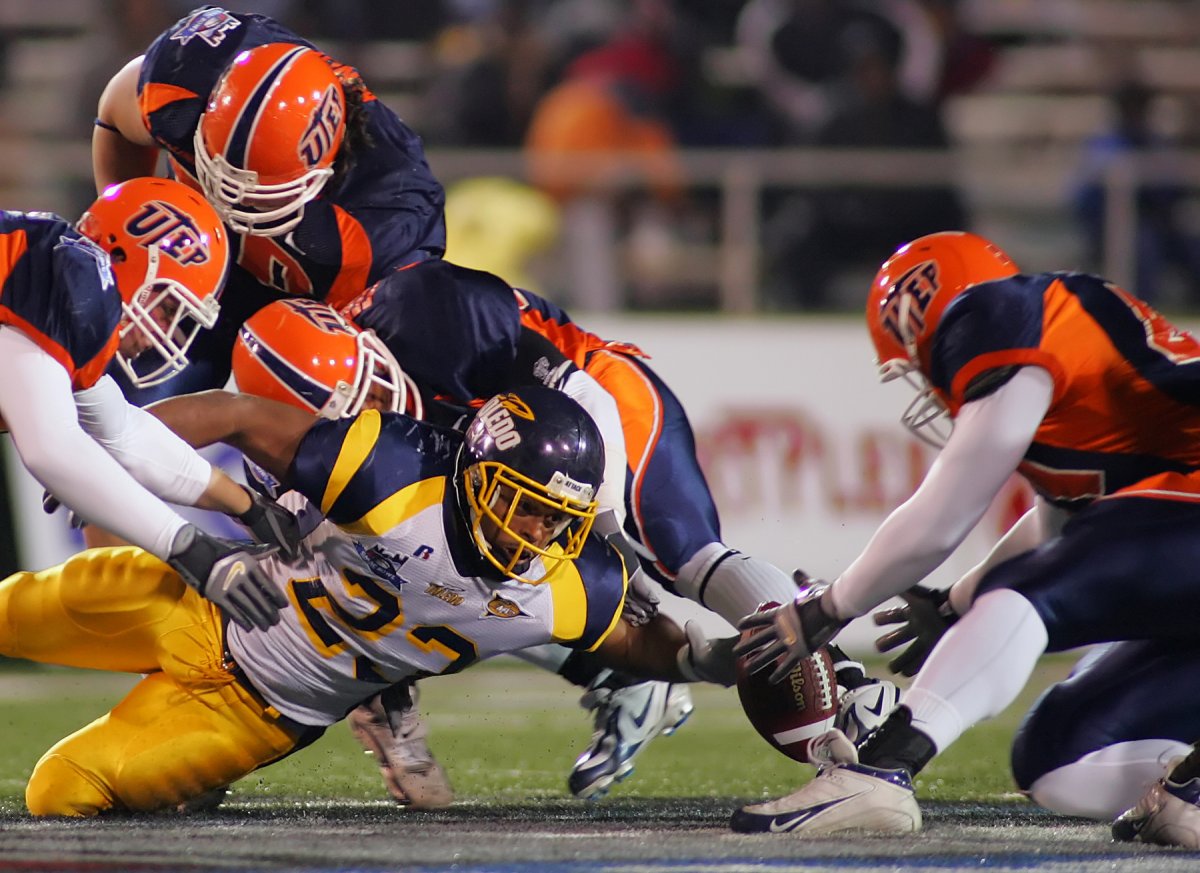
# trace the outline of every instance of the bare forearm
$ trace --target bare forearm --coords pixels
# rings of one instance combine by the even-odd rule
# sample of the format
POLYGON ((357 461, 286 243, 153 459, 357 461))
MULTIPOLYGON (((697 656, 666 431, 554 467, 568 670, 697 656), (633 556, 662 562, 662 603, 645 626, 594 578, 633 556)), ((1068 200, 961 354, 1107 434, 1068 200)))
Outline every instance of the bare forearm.
POLYGON ((682 630, 671 618, 659 614, 647 624, 637 627, 622 621, 610 636, 602 643, 597 652, 608 666, 643 678, 677 682, 688 681, 680 672, 677 663, 678 650, 687 642, 682 630))
POLYGON ((190 444, 198 448, 220 442, 234 447, 279 479, 284 478, 303 436, 316 420, 311 414, 287 405, 248 395, 214 390, 160 401, 147 409, 190 444))

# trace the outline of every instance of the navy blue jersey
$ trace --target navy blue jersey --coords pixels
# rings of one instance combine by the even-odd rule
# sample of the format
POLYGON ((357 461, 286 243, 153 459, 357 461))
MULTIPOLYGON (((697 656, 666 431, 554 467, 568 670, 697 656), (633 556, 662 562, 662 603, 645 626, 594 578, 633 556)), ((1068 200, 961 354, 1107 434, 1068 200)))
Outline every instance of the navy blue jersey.
POLYGON ((392 352, 403 370, 425 389, 463 405, 534 381, 532 370, 526 375, 515 372, 521 360, 528 356, 522 349, 527 342, 536 342, 560 363, 564 358, 545 341, 522 328, 521 313, 510 285, 492 274, 440 261, 427 261, 389 275, 341 312, 364 328, 373 330, 392 352))
MULTIPOLYGON (((236 235, 235 262, 264 284, 288 295, 312 296, 339 307, 394 269, 430 257, 440 257, 445 248, 444 192, 427 165, 420 138, 371 94, 366 91, 367 132, 372 145, 355 153, 353 167, 305 207, 303 221, 290 233, 279 238, 236 235)), ((212 6, 194 11, 159 36, 146 51, 138 86, 140 110, 151 136, 169 153, 173 170, 183 180, 194 184, 193 136, 208 99, 227 65, 241 51, 273 42, 313 45, 264 15, 231 12, 212 6)), ((359 78, 353 68, 333 63, 345 80, 359 78)))
POLYGON ((75 391, 94 385, 116 352, 123 304, 112 275, 108 254, 77 232, 67 220, 47 213, 0 212, 0 321, 20 329, 68 371, 75 391))

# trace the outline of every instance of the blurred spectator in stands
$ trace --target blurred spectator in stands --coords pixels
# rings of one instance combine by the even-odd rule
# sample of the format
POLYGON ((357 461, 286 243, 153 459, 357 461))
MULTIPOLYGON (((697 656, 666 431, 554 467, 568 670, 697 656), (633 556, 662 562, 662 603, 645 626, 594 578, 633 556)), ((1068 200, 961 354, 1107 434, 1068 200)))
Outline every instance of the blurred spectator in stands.
POLYGON ((426 101, 429 122, 423 126, 431 141, 470 147, 516 147, 521 144, 536 103, 550 83, 552 56, 538 19, 543 5, 537 0, 495 0, 491 2, 470 4, 459 1, 451 5, 459 20, 446 27, 435 42, 440 71, 433 79, 426 101))
POLYGON ((580 271, 574 304, 581 308, 608 309, 624 306, 624 289, 618 287, 612 253, 617 236, 654 240, 655 258, 670 258, 670 245, 656 249, 670 223, 663 215, 681 205, 684 182, 677 158, 677 145, 669 110, 675 93, 686 81, 672 45, 675 21, 670 0, 631 0, 629 16, 606 42, 579 55, 567 68, 563 79, 547 91, 535 108, 524 142, 532 181, 564 206, 564 243, 588 262, 580 271), (653 222, 654 233, 632 233, 637 222, 653 222))
MULTIPOLYGON (((966 228, 966 216, 959 195, 951 186, 823 188, 790 200, 768 219, 764 239, 768 276, 768 295, 778 306, 817 309, 838 305, 830 292, 837 273, 849 267, 875 268, 880 258, 907 241, 933 231, 966 228)), ((898 79, 903 37, 893 28, 861 19, 841 31, 837 48, 847 64, 844 99, 816 134, 815 143, 819 147, 948 151, 949 139, 935 107, 906 96, 898 79)))
POLYGON ((941 45, 941 65, 933 98, 939 103, 948 97, 972 91, 989 76, 995 66, 997 54, 995 46, 987 39, 966 29, 961 19, 961 0, 920 0, 941 45))
POLYGON ((1172 171, 1170 151, 1176 143, 1155 129, 1154 118, 1155 93, 1139 81, 1125 80, 1110 94, 1114 120, 1110 129, 1087 140, 1072 196, 1075 214, 1084 235, 1086 267, 1111 275, 1152 303, 1158 300, 1163 290, 1164 280, 1174 267, 1191 306, 1200 302, 1200 229, 1188 225, 1183 208, 1188 194, 1172 171), (1133 276, 1120 276, 1121 269, 1106 269, 1106 198, 1105 176, 1114 163, 1130 155, 1141 155, 1143 168, 1153 176, 1138 187, 1135 198, 1136 228, 1133 234, 1133 276))
POLYGON ((757 84, 780 121, 780 141, 785 144, 809 143, 817 130, 826 124, 842 100, 846 51, 844 38, 848 29, 864 24, 895 33, 899 50, 896 62, 897 87, 910 99, 923 103, 934 97, 941 68, 941 46, 930 17, 915 0, 749 0, 738 19, 737 38, 748 77, 757 84))

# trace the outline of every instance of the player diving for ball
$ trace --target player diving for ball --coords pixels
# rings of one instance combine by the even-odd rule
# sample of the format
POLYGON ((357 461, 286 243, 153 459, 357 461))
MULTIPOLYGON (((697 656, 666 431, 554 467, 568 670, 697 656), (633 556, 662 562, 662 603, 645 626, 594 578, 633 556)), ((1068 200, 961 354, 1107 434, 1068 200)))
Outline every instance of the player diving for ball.
POLYGON ((166 400, 154 410, 169 426, 197 446, 220 440, 239 449, 292 491, 284 497, 301 518, 303 557, 290 566, 273 557, 262 558, 263 571, 290 605, 276 626, 252 633, 226 621, 220 608, 199 598, 169 566, 134 546, 90 550, 42 573, 17 573, 0 584, 0 653, 43 662, 146 674, 112 711, 54 745, 35 766, 25 797, 34 815, 87 816, 110 810, 149 811, 177 806, 298 750, 368 697, 405 679, 455 672, 498 653, 554 641, 599 652, 615 667, 680 682, 680 660, 728 671, 728 652, 694 651, 680 629, 662 615, 637 628, 620 619, 627 586, 623 560, 605 541, 588 535, 596 513, 595 496, 604 462, 599 432, 581 407, 561 392, 532 387, 494 397, 479 410, 464 434, 397 414, 366 410, 351 419, 328 420, 263 398, 217 391, 166 400))

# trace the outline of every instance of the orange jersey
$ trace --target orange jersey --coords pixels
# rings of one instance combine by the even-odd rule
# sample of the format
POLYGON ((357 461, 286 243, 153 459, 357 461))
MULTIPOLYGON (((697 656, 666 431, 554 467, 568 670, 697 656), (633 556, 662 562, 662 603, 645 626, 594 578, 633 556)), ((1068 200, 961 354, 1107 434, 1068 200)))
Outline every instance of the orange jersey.
POLYGON ((947 307, 932 342, 929 366, 931 381, 955 416, 964 404, 1002 381, 1005 368, 1032 364, 1048 370, 1055 384, 1052 402, 1019 469, 1041 495, 1061 506, 1076 507, 1098 498, 1118 494, 1200 501, 1200 343, 1126 291, 1097 277, 1073 272, 1016 276, 982 284, 964 292, 947 307))

